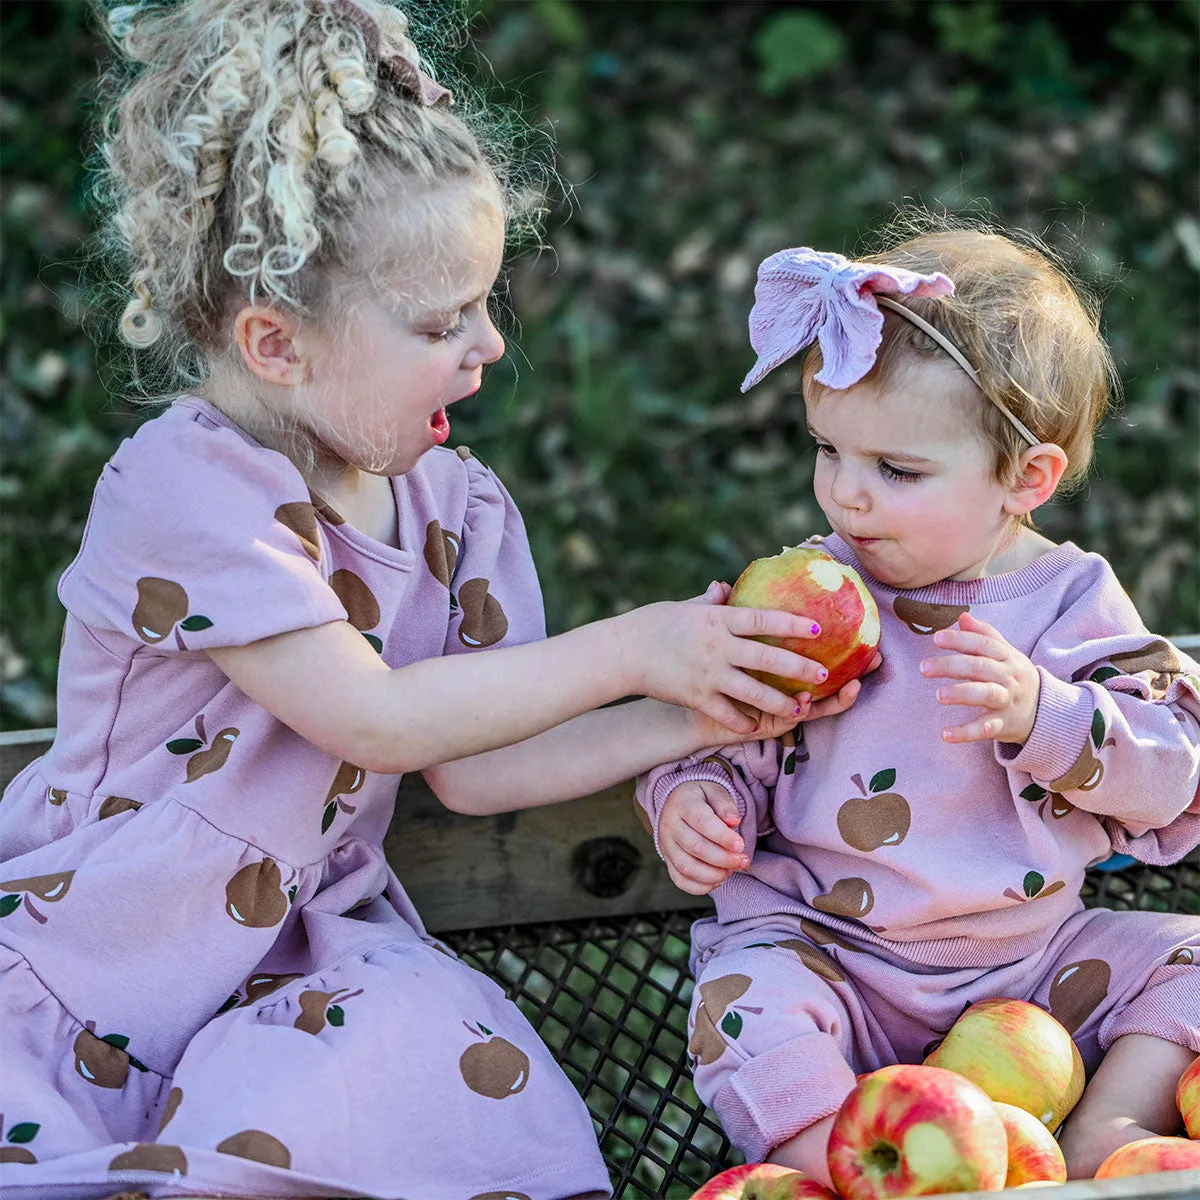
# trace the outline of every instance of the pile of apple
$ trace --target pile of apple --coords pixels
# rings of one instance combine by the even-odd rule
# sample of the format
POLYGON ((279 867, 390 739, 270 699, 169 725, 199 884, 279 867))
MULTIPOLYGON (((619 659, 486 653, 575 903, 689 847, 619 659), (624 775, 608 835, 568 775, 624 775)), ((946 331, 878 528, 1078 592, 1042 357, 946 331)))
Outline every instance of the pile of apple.
MULTIPOLYGON (((751 1163, 722 1172, 695 1193, 692 1200, 875 1200, 881 1198, 1052 1186, 1068 1178, 1063 1157, 1054 1134, 1084 1091, 1084 1067, 1070 1034, 1055 1018, 1034 1004, 1012 999, 992 999, 971 1005, 921 1065, 893 1065, 862 1075, 836 1115, 829 1139, 828 1164, 835 1192, 789 1167, 751 1163)), ((1200 1168, 1200 1058, 1198 1057, 1179 1080, 1176 1097, 1189 1137, 1151 1137, 1128 1143, 1112 1153, 1097 1170, 1096 1178, 1200 1168)))

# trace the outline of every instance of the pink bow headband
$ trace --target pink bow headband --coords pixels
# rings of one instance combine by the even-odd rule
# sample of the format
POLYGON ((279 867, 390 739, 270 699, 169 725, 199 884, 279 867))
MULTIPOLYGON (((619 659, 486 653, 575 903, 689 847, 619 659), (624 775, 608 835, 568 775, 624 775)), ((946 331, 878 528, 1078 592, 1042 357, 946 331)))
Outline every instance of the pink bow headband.
POLYGON ((381 65, 390 70, 398 83, 425 108, 444 100, 453 105, 453 97, 450 91, 437 83, 411 58, 395 50, 387 43, 381 27, 375 18, 359 0, 322 0, 325 4, 342 9, 353 20, 365 37, 368 47, 375 52, 381 65))
MULTIPOLYGON (((750 340, 759 358, 740 388, 745 393, 776 367, 816 341, 821 347, 823 365, 814 380, 834 389, 850 388, 870 371, 882 339, 883 316, 880 306, 895 312, 930 336, 979 387, 979 375, 963 353, 943 334, 900 302, 878 293, 936 297, 953 295, 954 283, 943 273, 922 275, 903 268, 849 261, 839 254, 802 247, 783 250, 763 260, 758 271, 754 305, 749 318, 750 340)), ((997 397, 988 397, 1031 446, 1041 442, 997 397)))

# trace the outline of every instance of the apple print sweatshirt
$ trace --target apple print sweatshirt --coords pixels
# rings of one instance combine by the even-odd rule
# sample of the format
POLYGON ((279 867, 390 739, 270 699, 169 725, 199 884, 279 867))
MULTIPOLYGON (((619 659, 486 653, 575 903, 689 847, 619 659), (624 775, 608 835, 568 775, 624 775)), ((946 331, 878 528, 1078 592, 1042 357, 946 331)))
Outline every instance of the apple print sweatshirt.
POLYGON ((1200 666, 1146 629, 1106 560, 1066 542, 1018 572, 901 592, 870 577, 843 540, 832 535, 821 547, 862 574, 880 609, 882 662, 848 712, 801 725, 782 738, 708 750, 654 769, 638 780, 637 795, 655 831, 668 794, 686 780, 707 780, 726 787, 738 804, 751 865, 713 891, 719 923, 784 913, 808 918, 919 965, 985 968, 1016 960, 1048 938, 1081 904, 1084 869, 1120 851, 1157 865, 1177 861, 1200 841, 1200 666), (968 610, 991 625, 1034 662, 1042 679, 1035 724, 1024 746, 990 741, 948 745, 940 732, 969 711, 938 703, 939 681, 921 676, 920 663, 937 650, 930 637, 968 610))

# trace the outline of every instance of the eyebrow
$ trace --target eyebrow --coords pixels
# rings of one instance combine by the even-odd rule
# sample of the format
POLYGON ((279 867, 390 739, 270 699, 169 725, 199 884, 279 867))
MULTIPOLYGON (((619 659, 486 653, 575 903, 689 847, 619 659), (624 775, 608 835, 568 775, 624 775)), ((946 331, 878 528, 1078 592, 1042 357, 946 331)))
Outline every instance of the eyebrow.
POLYGON ((434 308, 422 309, 415 315, 418 321, 446 322, 468 307, 486 300, 492 294, 495 284, 477 295, 434 308))
MULTIPOLYGON (((935 460, 898 450, 868 450, 862 451, 867 456, 880 458, 890 461, 901 462, 916 465, 936 465, 935 460)), ((811 423, 805 426, 810 436, 819 441, 827 442, 828 440, 811 427, 811 423)))

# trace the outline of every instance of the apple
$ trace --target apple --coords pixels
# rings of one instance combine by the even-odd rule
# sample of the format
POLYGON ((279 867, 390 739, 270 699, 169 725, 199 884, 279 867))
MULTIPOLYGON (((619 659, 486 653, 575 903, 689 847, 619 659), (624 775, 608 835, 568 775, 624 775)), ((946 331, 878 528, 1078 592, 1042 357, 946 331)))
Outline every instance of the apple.
POLYGON ((960 1074, 937 1067, 902 1064, 881 1068, 856 1085, 835 1116, 829 1137, 828 1164, 834 1188, 846 1200, 875 1200, 880 1197, 911 1196, 970 1190, 1001 1190, 1008 1171, 1007 1137, 1001 1116, 983 1090, 960 1074))
POLYGON ((1183 1137, 1152 1136, 1127 1143, 1111 1153, 1096 1170, 1094 1178, 1109 1178, 1169 1171, 1200 1170, 1200 1144, 1183 1137))
POLYGON ((835 1194, 818 1182, 791 1168, 774 1164, 758 1163, 732 1167, 716 1175, 692 1195, 691 1200, 836 1200, 835 1194))
POLYGON ((1192 1061, 1180 1078, 1176 1091, 1176 1102, 1182 1116, 1188 1136, 1193 1139, 1200 1139, 1200 1055, 1192 1061))
POLYGON ((1084 1066, 1074 1041, 1063 1025, 1039 1006, 1017 999, 989 999, 974 1003, 961 1015, 939 1045, 924 1060, 925 1065, 952 1069, 977 1083, 992 1100, 1012 1104, 1033 1114, 1054 1133, 1080 1098, 1085 1082, 1084 1066))
POLYGON ((821 685, 787 678, 767 672, 750 672, 763 682, 792 696, 807 690, 815 701, 835 694, 844 684, 867 673, 880 641, 880 620, 877 605, 857 572, 816 547, 785 548, 779 555, 752 560, 735 582, 728 603, 733 605, 780 610, 810 617, 821 626, 821 634, 813 639, 763 637, 758 640, 790 650, 823 665, 830 673, 821 685))
POLYGON ((1008 1165, 1005 1187, 1012 1188, 1033 1182, 1065 1182, 1068 1176, 1064 1156, 1055 1138, 1034 1115, 1017 1106, 997 1101, 995 1106, 1004 1124, 1008 1143, 1008 1165))

